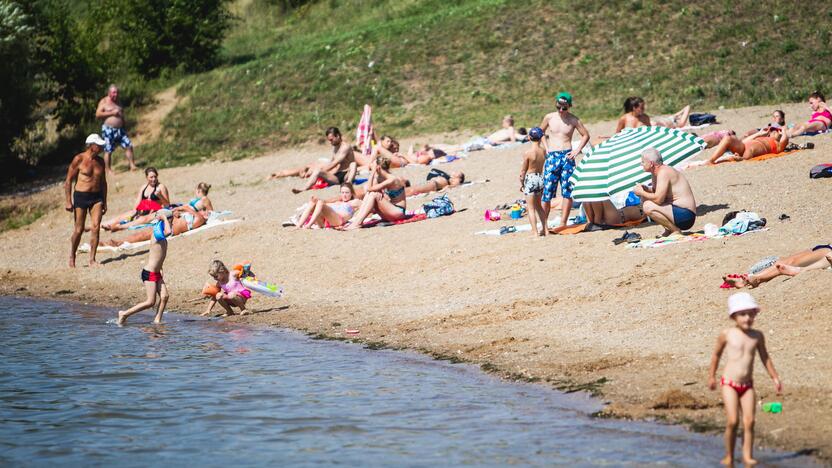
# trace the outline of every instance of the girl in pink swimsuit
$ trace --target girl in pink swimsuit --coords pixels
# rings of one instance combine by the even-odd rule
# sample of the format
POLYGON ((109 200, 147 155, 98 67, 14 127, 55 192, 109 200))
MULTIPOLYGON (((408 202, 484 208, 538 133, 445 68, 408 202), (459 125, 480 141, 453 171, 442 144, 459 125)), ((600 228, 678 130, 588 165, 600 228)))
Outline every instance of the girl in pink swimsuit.
POLYGON ((808 101, 813 113, 811 117, 806 123, 795 126, 788 135, 791 137, 807 134, 813 134, 828 131, 832 122, 832 112, 825 101, 825 96, 820 91, 816 91, 809 95, 808 101))
POLYGON ((237 270, 229 271, 225 265, 220 260, 214 260, 209 269, 209 275, 217 281, 216 286, 221 290, 211 300, 208 309, 201 315, 208 315, 211 311, 217 302, 225 309, 226 313, 224 316, 235 315, 232 307, 239 307, 241 316, 247 314, 245 306, 247 300, 251 298, 251 291, 244 287, 239 279, 237 270))

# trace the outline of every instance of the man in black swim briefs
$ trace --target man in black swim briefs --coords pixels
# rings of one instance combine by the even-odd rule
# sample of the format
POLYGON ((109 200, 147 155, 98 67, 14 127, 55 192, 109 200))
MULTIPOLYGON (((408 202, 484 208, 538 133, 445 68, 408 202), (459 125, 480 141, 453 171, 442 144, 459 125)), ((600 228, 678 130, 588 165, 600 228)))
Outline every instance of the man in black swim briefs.
POLYGON ((652 175, 652 183, 649 188, 637 183, 633 192, 642 199, 644 213, 657 223, 663 226, 666 230, 660 236, 664 237, 676 232, 690 229, 694 225, 696 218, 696 202, 690 186, 685 177, 677 170, 664 164, 661 154, 654 148, 647 148, 642 153, 642 169, 652 175))
POLYGON ((66 199, 65 209, 73 213, 74 221, 74 228, 71 238, 71 251, 68 265, 74 269, 77 249, 84 230, 88 212, 91 218, 90 241, 90 266, 97 265, 95 258, 97 250, 100 226, 102 217, 107 209, 107 183, 105 173, 105 161, 100 155, 105 145, 105 140, 97 134, 90 134, 86 140, 87 149, 74 157, 68 169, 64 186, 66 199))

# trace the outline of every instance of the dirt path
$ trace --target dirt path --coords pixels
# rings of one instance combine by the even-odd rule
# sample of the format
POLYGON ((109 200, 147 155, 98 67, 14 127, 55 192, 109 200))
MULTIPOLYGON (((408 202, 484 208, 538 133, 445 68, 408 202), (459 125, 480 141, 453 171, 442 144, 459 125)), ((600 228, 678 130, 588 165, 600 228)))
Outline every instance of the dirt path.
POLYGON ((161 136, 163 120, 174 110, 174 108, 185 100, 177 95, 177 86, 173 86, 162 91, 154 96, 154 104, 144 113, 139 118, 135 130, 134 142, 137 146, 154 142, 161 136))

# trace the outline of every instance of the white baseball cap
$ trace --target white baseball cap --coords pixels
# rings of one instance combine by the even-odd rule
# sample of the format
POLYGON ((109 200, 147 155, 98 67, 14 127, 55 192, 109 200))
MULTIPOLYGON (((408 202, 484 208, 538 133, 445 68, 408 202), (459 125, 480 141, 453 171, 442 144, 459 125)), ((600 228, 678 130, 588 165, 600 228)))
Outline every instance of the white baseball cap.
POLYGON ((743 311, 754 310, 759 312, 760 308, 754 298, 748 292, 739 292, 730 296, 728 300, 728 309, 729 317, 732 317, 736 313, 743 311))
POLYGON ((100 135, 93 133, 88 136, 85 141, 86 145, 88 145, 95 144, 99 146, 104 147, 106 143, 105 141, 100 135))

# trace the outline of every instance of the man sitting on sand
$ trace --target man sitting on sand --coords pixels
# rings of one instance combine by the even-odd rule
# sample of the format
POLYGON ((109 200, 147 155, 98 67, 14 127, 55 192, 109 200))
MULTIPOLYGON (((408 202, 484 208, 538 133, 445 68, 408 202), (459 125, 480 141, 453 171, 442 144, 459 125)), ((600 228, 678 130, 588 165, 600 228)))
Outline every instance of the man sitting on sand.
POLYGON ((647 148, 642 153, 642 168, 653 176, 650 188, 637 183, 633 191, 643 201, 643 212, 654 221, 663 226, 665 230, 661 236, 665 237, 673 233, 689 229, 694 225, 696 218, 696 204, 692 190, 686 178, 677 170, 664 164, 661 154, 654 148, 647 148))
POLYGON ((625 114, 619 118, 615 133, 621 132, 624 128, 635 128, 643 126, 661 126, 671 128, 681 128, 687 125, 688 118, 690 114, 690 106, 686 106, 681 110, 672 116, 668 117, 651 119, 645 112, 646 107, 644 99, 640 97, 628 97, 624 103, 624 108, 625 114))
POLYGON ((767 154, 776 154, 784 151, 789 142, 789 138, 779 125, 773 124, 763 128, 741 140, 734 134, 726 134, 722 139, 710 157, 705 160, 693 162, 688 166, 693 167, 704 165, 711 165, 729 161, 740 161, 767 154), (733 155, 725 155, 729 150, 733 155))
POLYGON ((331 127, 326 130, 326 137, 333 149, 333 155, 331 161, 327 164, 321 167, 312 168, 309 172, 306 185, 302 189, 293 188, 292 192, 297 194, 310 189, 314 186, 319 178, 321 178, 331 185, 335 185, 343 183, 352 183, 354 179, 356 171, 356 164, 353 153, 352 146, 347 142, 343 140, 340 130, 336 127, 331 127))

